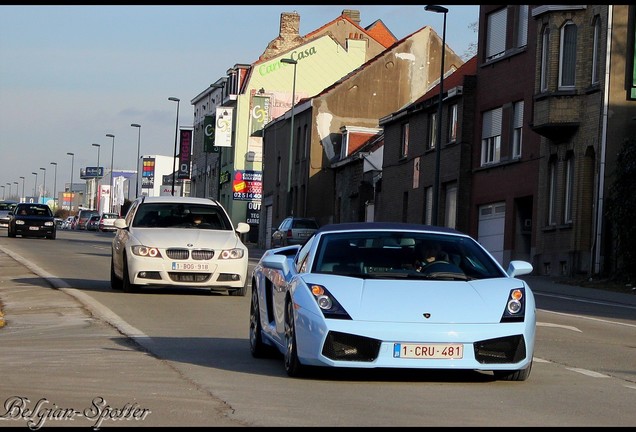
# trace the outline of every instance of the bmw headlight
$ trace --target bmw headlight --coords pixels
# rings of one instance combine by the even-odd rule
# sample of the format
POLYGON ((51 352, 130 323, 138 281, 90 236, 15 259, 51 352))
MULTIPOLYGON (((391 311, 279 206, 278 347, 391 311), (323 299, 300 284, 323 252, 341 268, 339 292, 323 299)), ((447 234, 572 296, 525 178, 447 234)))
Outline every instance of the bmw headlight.
POLYGON ((137 256, 157 258, 163 258, 158 248, 140 245, 136 245, 131 247, 132 253, 137 256))
POLYGON ((244 250, 240 248, 232 248, 234 249, 222 250, 220 255, 219 258, 224 260, 229 259, 239 259, 243 258, 244 254, 244 250))

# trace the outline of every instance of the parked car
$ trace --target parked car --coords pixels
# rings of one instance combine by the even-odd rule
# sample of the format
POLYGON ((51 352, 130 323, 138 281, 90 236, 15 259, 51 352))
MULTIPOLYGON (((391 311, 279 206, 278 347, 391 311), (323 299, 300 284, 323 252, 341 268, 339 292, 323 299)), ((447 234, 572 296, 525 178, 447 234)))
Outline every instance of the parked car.
POLYGON ((74 229, 73 228, 73 223, 75 219, 75 217, 73 216, 68 216, 63 222, 61 228, 61 229, 66 230, 74 229))
POLYGON ((99 223, 101 216, 98 214, 96 214, 91 216, 86 224, 86 230, 93 231, 98 231, 99 227, 99 223))
POLYGON ((302 244, 320 227, 314 218, 308 218, 288 217, 283 220, 279 226, 272 234, 272 247, 278 247, 282 246, 302 244))
POLYGON ((526 282, 515 277, 532 272, 532 265, 523 261, 512 261, 506 271, 474 238, 453 229, 401 223, 366 222, 323 225, 305 244, 271 249, 265 252, 253 271, 249 329, 250 350, 254 357, 266 356, 274 348, 284 355, 284 368, 289 376, 300 376, 311 366, 370 368, 444 369, 491 371, 498 380, 523 381, 529 377, 533 358, 536 321, 534 295, 526 282))
POLYGON ((108 231, 116 231, 116 227, 114 225, 115 220, 120 217, 117 213, 103 213, 100 218, 98 224, 98 229, 103 232, 108 231))
POLYGON ((9 223, 9 214, 17 204, 17 201, 3 200, 0 203, 0 228, 7 228, 9 223))
POLYGON ((56 226, 53 213, 48 205, 35 203, 18 203, 15 208, 11 211, 10 216, 8 230, 8 237, 14 237, 18 236, 27 237, 44 237, 50 239, 56 239, 56 226))
POLYGON ((78 212, 76 225, 75 225, 74 229, 83 230, 87 230, 87 225, 91 217, 95 215, 99 216, 99 212, 95 210, 89 210, 83 209, 78 212))
POLYGON ((130 292, 136 291, 143 286, 199 287, 239 296, 245 296, 248 264, 248 251, 239 235, 249 232, 250 226, 242 221, 235 228, 225 209, 219 202, 212 199, 172 196, 144 197, 135 199, 124 219, 115 219, 116 234, 112 242, 111 275, 111 288, 130 292), (195 223, 198 217, 200 223, 195 223))

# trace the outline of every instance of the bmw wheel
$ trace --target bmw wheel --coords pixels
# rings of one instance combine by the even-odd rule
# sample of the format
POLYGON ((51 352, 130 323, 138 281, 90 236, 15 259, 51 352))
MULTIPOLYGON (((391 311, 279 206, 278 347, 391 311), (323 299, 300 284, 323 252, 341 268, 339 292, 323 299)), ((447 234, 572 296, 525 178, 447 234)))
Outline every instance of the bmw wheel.
POLYGON ((298 358, 297 349, 297 344, 295 330, 295 323, 293 311, 293 304, 291 299, 287 301, 285 319, 285 333, 286 351, 284 357, 284 367, 289 377, 297 377, 303 375, 303 367, 298 358))
POLYGON ((111 257, 110 276, 111 288, 115 290, 122 290, 123 286, 123 284, 122 280, 117 277, 114 270, 114 265, 113 260, 111 257))
POLYGON ((130 278, 127 261, 127 259, 124 255, 123 262, 123 275, 122 288, 124 292, 129 293, 137 292, 138 290, 138 286, 130 282, 130 278))

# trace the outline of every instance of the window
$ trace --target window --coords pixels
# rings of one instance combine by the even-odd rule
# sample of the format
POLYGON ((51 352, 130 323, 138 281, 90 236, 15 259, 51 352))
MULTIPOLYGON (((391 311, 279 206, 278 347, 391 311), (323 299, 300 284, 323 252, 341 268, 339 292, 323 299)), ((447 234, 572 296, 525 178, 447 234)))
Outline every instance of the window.
POLYGON ((528 24, 529 14, 529 5, 520 5, 518 11, 518 22, 516 38, 516 48, 525 47, 527 44, 528 24))
POLYGON ((559 67, 559 88, 573 88, 575 85, 576 61, 576 49, 577 27, 573 22, 569 21, 561 28, 559 67))
POLYGON ((433 187, 425 187, 425 200, 424 219, 423 224, 432 224, 432 214, 433 192, 433 187))
POLYGON ((403 125, 402 123, 401 136, 401 155, 399 155, 403 158, 408 156, 409 142, 410 127, 409 123, 404 123, 403 125))
POLYGON ((449 109, 449 129, 448 134, 450 142, 455 142, 457 139, 457 134, 458 112, 458 108, 457 104, 452 104, 449 109))
POLYGON ((573 196, 574 174, 574 158, 572 154, 569 154, 565 162, 565 185, 564 208, 564 223, 568 224, 572 222, 572 202, 573 196))
POLYGON ((547 193, 548 199, 548 225, 556 225, 556 170, 557 168, 556 159, 552 159, 549 163, 548 170, 548 189, 547 193))
POLYGON ((482 137, 481 160, 481 165, 499 162, 500 158, 501 134, 502 112, 502 108, 498 108, 493 110, 484 112, 483 117, 482 137))
POLYGON ((309 140, 308 127, 305 123, 304 128, 304 135, 302 151, 302 160, 306 160, 308 155, 309 147, 309 140))
POLYGON ((512 158, 521 158, 522 142, 522 135, 523 117, 524 101, 518 101, 513 104, 513 118, 512 141, 512 158))
POLYGON ((546 25, 543 29, 541 36, 541 61, 540 68, 541 66, 540 75, 540 91, 545 93, 548 89, 549 67, 549 46, 550 32, 548 27, 546 25))
POLYGON ((456 228, 457 201, 457 183, 453 183, 446 187, 445 212, 445 226, 451 228, 456 228))
POLYGON ((599 66, 600 44, 600 34, 601 28, 600 19, 597 15, 594 20, 593 39, 593 47, 591 79, 591 84, 594 85, 599 83, 599 66))
POLYGON ((507 11, 507 7, 501 9, 492 13, 487 16, 487 25, 486 58, 486 62, 501 56, 505 53, 506 43, 507 11))
POLYGON ((435 148, 436 143, 437 139, 437 113, 432 113, 429 117, 429 129, 430 131, 428 148, 431 149, 435 148))

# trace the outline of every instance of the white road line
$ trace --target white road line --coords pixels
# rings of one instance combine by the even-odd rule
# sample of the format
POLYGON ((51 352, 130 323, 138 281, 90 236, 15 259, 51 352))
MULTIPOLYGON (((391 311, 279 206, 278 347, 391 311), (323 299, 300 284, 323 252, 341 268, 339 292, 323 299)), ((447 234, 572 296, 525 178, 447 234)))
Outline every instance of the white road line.
POLYGON ((596 378, 610 378, 610 376, 596 372, 585 369, 577 368, 572 368, 566 367, 566 369, 575 372, 580 373, 584 375, 596 378))

